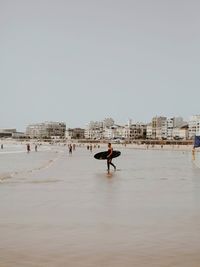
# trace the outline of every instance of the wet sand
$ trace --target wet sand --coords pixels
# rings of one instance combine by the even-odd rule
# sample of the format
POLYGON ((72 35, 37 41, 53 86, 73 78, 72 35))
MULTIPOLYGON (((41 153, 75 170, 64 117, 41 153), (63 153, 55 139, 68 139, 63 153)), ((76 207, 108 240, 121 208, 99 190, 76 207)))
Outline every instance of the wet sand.
POLYGON ((119 267, 145 266, 152 267, 198 267, 200 263, 200 242, 199 238, 200 230, 200 170, 192 160, 190 152, 158 150, 147 150, 121 149, 122 155, 115 160, 118 170, 108 177, 106 173, 106 162, 94 160, 93 156, 98 150, 94 150, 92 154, 84 148, 77 148, 71 157, 68 154, 67 148, 60 146, 47 151, 32 152, 28 155, 24 153, 0 155, 0 160, 4 165, 2 173, 12 174, 9 178, 2 179, 0 185, 0 266, 5 267, 17 266, 24 267, 34 266, 49 267, 61 266, 78 267, 100 266, 119 267))

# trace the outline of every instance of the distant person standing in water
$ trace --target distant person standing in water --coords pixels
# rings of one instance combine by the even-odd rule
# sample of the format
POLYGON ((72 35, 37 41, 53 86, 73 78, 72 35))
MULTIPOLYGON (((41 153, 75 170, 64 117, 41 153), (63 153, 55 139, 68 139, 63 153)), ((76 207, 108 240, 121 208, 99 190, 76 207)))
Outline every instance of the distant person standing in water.
POLYGON ((1 149, 3 149, 3 144, 1 144, 1 149))
POLYGON ((31 152, 30 151, 30 144, 28 142, 27 147, 27 153, 31 152))
POLYGON ((92 144, 90 144, 90 151, 92 154, 92 144))
POLYGON ((113 149, 111 143, 108 143, 108 149, 107 164, 107 170, 109 175, 110 171, 110 165, 112 165, 114 169, 115 170, 116 170, 116 166, 112 163, 112 159, 113 149))
POLYGON ((37 144, 35 144, 35 152, 37 152, 37 144))

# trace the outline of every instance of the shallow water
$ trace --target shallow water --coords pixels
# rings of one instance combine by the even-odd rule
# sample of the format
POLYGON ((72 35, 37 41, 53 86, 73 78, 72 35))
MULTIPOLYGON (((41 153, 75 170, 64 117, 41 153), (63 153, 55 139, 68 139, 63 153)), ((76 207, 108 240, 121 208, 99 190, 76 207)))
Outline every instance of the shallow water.
POLYGON ((92 154, 84 148, 77 148, 70 157, 65 147, 55 147, 50 150, 37 152, 0 155, 0 177, 6 173, 10 178, 0 178, 0 266, 6 267, 17 266, 23 267, 36 266, 77 266, 107 266, 111 267, 126 266, 148 267, 165 266, 196 267, 200 265, 200 170, 197 163, 198 156, 194 163, 190 152, 122 149, 122 155, 114 161, 118 169, 108 177, 106 173, 106 162, 95 160, 92 154))

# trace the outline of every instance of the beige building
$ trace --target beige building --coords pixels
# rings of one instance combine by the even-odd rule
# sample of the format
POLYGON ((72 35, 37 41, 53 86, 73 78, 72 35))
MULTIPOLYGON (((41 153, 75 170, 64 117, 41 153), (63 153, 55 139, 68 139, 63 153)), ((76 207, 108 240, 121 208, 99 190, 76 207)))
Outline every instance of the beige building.
POLYGON ((186 126, 183 126, 179 128, 173 128, 172 134, 173 138, 174 139, 178 139, 187 140, 189 136, 189 134, 188 125, 184 125, 186 126))
POLYGON ((157 117, 157 116, 152 119, 152 139, 161 139, 166 136, 165 135, 166 133, 165 134, 166 124, 167 118, 165 117, 161 117, 163 116, 157 117))
POLYGON ((12 137, 13 133, 16 133, 16 129, 0 129, 0 138, 7 137, 12 137))
POLYGON ((69 128, 66 130, 65 137, 68 139, 84 139, 85 137, 85 130, 80 128, 75 128, 71 129, 73 128, 69 128))
POLYGON ((26 135, 30 137, 31 138, 65 138, 66 124, 62 122, 43 122, 45 123, 40 123, 28 125, 26 129, 26 135))

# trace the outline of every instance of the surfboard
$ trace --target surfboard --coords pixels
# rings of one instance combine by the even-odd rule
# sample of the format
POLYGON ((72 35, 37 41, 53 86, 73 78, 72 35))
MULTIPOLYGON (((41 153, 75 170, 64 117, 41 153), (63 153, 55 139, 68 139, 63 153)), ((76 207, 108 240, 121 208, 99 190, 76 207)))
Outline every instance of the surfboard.
MULTIPOLYGON (((108 151, 102 151, 104 152, 100 152, 94 155, 94 158, 100 160, 106 160, 109 153, 108 151)), ((112 157, 113 158, 119 157, 121 154, 121 152, 116 150, 113 150, 112 157)))

